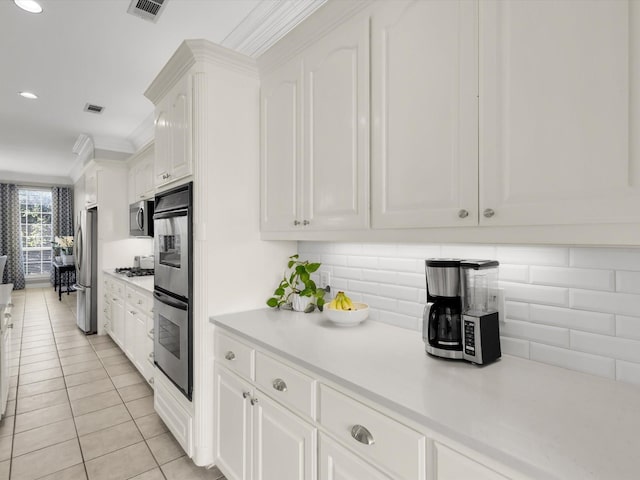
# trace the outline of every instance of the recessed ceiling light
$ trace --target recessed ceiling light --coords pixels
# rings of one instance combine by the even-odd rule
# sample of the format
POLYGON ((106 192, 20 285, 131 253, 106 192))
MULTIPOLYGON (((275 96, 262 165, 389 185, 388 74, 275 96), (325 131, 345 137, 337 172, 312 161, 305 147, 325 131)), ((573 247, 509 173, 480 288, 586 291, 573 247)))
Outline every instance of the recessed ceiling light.
POLYGON ((14 3, 20 8, 30 13, 41 13, 43 10, 39 3, 34 0, 14 0, 14 3))
POLYGON ((19 96, 20 95, 25 98, 30 99, 37 99, 38 97, 37 95, 31 92, 25 91, 21 91, 23 92, 19 92, 19 96))

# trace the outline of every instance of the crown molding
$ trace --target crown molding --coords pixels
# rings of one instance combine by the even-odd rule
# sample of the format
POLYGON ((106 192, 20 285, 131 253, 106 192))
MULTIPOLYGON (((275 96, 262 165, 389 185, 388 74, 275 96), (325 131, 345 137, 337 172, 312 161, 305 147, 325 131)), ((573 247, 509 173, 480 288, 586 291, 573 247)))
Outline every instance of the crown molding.
POLYGON ((347 20, 354 17, 357 13, 372 5, 375 0, 327 0, 322 6, 292 29, 279 41, 257 58, 258 65, 261 77, 297 55, 316 41, 347 20))
POLYGON ((124 139, 111 137, 94 137, 94 151, 97 150, 126 153, 129 154, 134 153, 136 149, 135 149, 133 145, 128 139, 124 139))
POLYGON ((134 146, 136 152, 137 152, 154 140, 154 112, 152 111, 143 121, 126 139, 134 146))
POLYGON ((266 1, 262 0, 245 18, 222 42, 222 45, 249 56, 256 58, 278 41, 303 20, 324 4, 328 0, 302 0, 278 2, 266 1))
POLYGON ((255 60, 245 55, 203 39, 184 40, 144 93, 145 96, 155 104, 159 102, 176 82, 186 74, 190 68, 199 63, 204 63, 219 66, 254 78, 258 78, 257 66, 255 60))

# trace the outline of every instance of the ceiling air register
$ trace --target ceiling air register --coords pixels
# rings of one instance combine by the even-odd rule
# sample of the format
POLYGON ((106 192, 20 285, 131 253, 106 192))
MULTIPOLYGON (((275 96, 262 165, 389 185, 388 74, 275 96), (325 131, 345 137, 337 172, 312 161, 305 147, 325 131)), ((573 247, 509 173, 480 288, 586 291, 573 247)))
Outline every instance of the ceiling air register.
POLYGON ((160 15, 167 0, 132 0, 127 11, 129 13, 138 17, 155 23, 160 15))

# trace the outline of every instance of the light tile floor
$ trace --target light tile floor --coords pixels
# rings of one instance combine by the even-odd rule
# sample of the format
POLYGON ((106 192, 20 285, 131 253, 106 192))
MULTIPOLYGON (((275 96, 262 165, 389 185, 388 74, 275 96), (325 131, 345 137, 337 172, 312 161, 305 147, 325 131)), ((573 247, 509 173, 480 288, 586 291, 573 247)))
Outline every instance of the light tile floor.
POLYGON ((32 479, 63 480, 115 480, 126 479, 149 480, 225 480, 219 470, 196 467, 184 453, 153 409, 153 391, 123 353, 108 336, 84 336, 75 325, 75 295, 64 295, 61 303, 52 288, 15 291, 13 297, 13 318, 11 384, 6 416, 0 423, 0 480, 28 480, 32 479))

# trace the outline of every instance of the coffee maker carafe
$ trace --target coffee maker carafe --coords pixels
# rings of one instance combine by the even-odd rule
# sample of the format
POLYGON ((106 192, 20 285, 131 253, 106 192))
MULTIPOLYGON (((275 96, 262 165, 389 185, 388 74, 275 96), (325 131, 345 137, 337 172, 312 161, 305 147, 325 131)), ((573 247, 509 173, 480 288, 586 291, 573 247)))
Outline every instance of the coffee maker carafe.
POLYGON ((454 359, 463 359, 462 344, 461 317, 462 313, 462 303, 460 285, 460 260, 454 259, 427 259, 425 263, 425 268, 427 284, 427 303, 424 310, 423 319, 423 338, 427 352, 437 356, 454 359))

